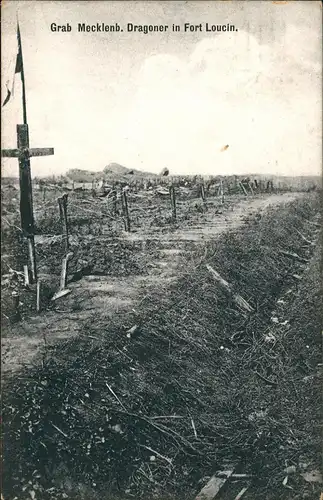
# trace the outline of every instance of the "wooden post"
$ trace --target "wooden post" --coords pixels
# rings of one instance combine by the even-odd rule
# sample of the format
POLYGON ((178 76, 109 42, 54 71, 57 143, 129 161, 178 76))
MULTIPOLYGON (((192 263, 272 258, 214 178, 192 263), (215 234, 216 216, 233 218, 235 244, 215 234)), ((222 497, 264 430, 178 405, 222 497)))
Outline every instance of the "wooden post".
POLYGON ((128 232, 130 232, 130 220, 128 206, 127 195, 125 190, 123 188, 122 191, 122 204, 124 221, 125 229, 128 232))
POLYGON ((37 283, 36 294, 36 310, 38 314, 40 311, 40 291, 41 283, 39 279, 38 279, 37 283))
POLYGON ((74 193, 74 179, 72 182, 72 190, 74 193))
POLYGON ((46 186, 43 186, 43 202, 45 202, 46 198, 46 186))
POLYGON ((26 265, 23 266, 24 271, 25 287, 28 287, 30 283, 29 278, 29 273, 28 266, 26 265))
POLYGON ((247 196, 248 196, 248 194, 242 182, 239 182, 239 185, 243 193, 247 196))
POLYGON ((223 181, 221 178, 220 183, 220 192, 221 200, 221 204, 224 204, 224 194, 223 181))
POLYGON ((202 184, 201 185, 200 193, 201 195, 202 200, 205 204, 206 198, 206 196, 204 183, 202 184))
POLYGON ((62 263, 62 268, 60 282, 60 289, 61 291, 65 289, 67 287, 68 267, 68 263, 70 259, 73 255, 73 253, 69 253, 63 258, 62 263))
POLYGON ((176 195, 174 185, 172 184, 169 188, 171 204, 172 212, 172 216, 173 220, 176 220, 177 216, 176 207, 176 195))
POLYGON ((55 154, 53 148, 29 148, 29 132, 27 122, 22 125, 17 125, 17 149, 1 149, 1 156, 4 157, 18 158, 19 166, 20 200, 20 206, 21 226, 24 234, 28 241, 28 248, 33 282, 37 282, 37 275, 36 258, 34 242, 34 227, 33 206, 32 187, 30 165, 30 157, 35 156, 42 156, 55 154))
POLYGON ((36 283, 37 281, 37 273, 36 256, 34 239, 34 235, 28 235, 27 238, 28 250, 29 258, 31 269, 32 283, 36 283))
POLYGON ((19 158, 19 170, 20 192, 20 204, 21 226, 27 238, 28 244, 28 250, 33 282, 37 282, 37 272, 36 257, 34 239, 34 224, 33 207, 32 186, 29 155, 27 153, 29 145, 29 137, 28 124, 17 125, 17 141, 18 149, 22 150, 22 153, 19 158))
POLYGON ((252 195, 254 195, 254 190, 253 190, 251 182, 248 182, 248 185, 252 195))
POLYGON ((67 208, 68 194, 64 194, 63 196, 58 198, 59 210, 60 214, 60 218, 63 225, 63 231, 65 242, 65 250, 67 254, 69 248, 68 227, 67 212, 67 208))
POLYGON ((62 267, 60 281, 60 286, 58 292, 55 293, 51 300, 54 301, 67 295, 71 293, 71 290, 67 289, 67 285, 68 267, 68 263, 73 254, 74 253, 70 252, 63 258, 62 263, 62 267))
POLYGON ((237 183, 238 185, 237 177, 238 176, 234 175, 233 180, 233 187, 235 194, 237 190, 237 183))
POLYGON ((21 320, 20 307, 20 298, 18 292, 14 291, 12 293, 13 302, 14 314, 14 320, 19 321, 21 320))

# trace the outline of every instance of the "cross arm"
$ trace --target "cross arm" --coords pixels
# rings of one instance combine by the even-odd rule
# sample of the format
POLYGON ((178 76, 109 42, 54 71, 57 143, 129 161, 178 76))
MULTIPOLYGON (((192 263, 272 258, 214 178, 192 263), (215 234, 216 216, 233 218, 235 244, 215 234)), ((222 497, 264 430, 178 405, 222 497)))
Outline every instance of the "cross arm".
POLYGON ((7 157, 18 158, 20 155, 20 150, 18 149, 2 149, 1 152, 1 156, 3 157, 7 157))
POLYGON ((29 156, 34 157, 43 156, 54 155, 54 148, 32 148, 30 149, 29 150, 29 156))
POLYGON ((20 156, 33 157, 46 156, 50 155, 54 155, 54 148, 24 148, 18 149, 2 149, 1 152, 1 156, 4 157, 19 158, 20 156))

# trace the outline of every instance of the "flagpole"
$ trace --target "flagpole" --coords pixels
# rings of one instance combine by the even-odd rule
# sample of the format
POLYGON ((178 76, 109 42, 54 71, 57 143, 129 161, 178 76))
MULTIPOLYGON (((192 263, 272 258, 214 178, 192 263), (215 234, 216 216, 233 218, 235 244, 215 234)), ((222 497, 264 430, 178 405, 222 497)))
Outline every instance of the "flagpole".
POLYGON ((18 19, 17 20, 17 31, 18 45, 20 50, 21 58, 21 71, 22 91, 23 112, 23 122, 26 126, 27 124, 27 119, 26 98, 25 80, 24 69, 23 60, 22 49, 22 45, 20 31, 18 19))

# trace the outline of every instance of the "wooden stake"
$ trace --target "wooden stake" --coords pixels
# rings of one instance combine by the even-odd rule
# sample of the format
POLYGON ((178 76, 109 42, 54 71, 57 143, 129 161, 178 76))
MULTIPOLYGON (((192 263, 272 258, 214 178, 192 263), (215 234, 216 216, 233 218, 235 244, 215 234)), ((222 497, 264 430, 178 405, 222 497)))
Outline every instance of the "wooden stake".
POLYGON ((18 292, 14 291, 15 292, 12 292, 13 303, 14 311, 14 318, 16 321, 20 321, 21 320, 20 307, 20 298, 18 292))
POLYGON ((205 203, 206 199, 205 187, 203 183, 201 186, 200 194, 201 194, 202 201, 205 203))
POLYGON ((251 184, 249 181, 248 185, 252 195, 254 195, 254 192, 251 184))
POLYGON ((71 293, 71 290, 70 290, 66 288, 67 284, 68 268, 68 263, 73 254, 74 253, 70 252, 62 259, 62 267, 60 281, 60 286, 58 292, 55 293, 51 300, 54 301, 67 295, 71 293))
POLYGON ((239 185, 241 189, 246 196, 248 196, 248 194, 242 182, 239 182, 239 185))
POLYGON ((34 235, 28 235, 27 239, 28 245, 28 249, 32 278, 32 282, 35 283, 37 282, 37 276, 36 257, 35 250, 34 235))
POLYGON ((128 206, 127 195, 125 190, 123 188, 122 191, 122 204, 124 220, 125 230, 128 232, 130 232, 130 220, 128 206))
POLYGON ((173 220, 176 220, 177 216, 176 207, 176 196, 175 189, 173 185, 172 184, 169 188, 171 204, 172 212, 172 216, 173 220))
POLYGON ((30 283, 29 278, 29 273, 28 266, 26 265, 23 266, 24 272, 25 286, 28 287, 30 283))
POLYGON ((40 280, 37 281, 36 296, 36 310, 38 314, 40 311, 40 292, 41 284, 40 280))
POLYGON ((68 267, 68 263, 73 254, 74 253, 70 252, 63 258, 62 263, 62 268, 60 282, 60 290, 64 290, 65 289, 67 285, 68 267))
POLYGON ((63 225, 63 231, 65 242, 65 252, 68 253, 69 246, 68 227, 67 212, 67 208, 68 194, 64 194, 63 196, 58 198, 59 210, 60 214, 60 218, 63 225))
POLYGON ((221 204, 224 204, 224 193, 223 182, 221 178, 220 183, 220 192, 221 200, 221 204))

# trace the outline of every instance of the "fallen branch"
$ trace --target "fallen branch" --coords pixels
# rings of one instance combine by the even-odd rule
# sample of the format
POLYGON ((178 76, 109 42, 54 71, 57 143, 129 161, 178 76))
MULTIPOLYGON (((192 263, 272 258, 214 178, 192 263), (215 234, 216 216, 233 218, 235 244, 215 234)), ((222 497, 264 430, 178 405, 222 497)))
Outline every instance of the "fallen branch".
POLYGON ((301 232, 296 229, 296 231, 303 240, 303 241, 312 246, 316 245, 315 244, 315 243, 308 240, 301 232))
POLYGON ((106 383, 106 387, 107 386, 109 390, 112 394, 122 407, 125 411, 127 411, 125 407, 118 397, 117 396, 109 385, 109 384, 106 383))
POLYGON ((52 426, 65 437, 68 438, 68 435, 64 433, 61 429, 52 423, 51 424, 52 426))
POLYGON ((321 225, 315 222, 309 221, 307 221, 307 223, 316 227, 321 228, 321 225))
MULTIPOLYGON (((242 474, 237 474, 234 473, 230 476, 231 478, 232 479, 240 480, 250 478, 253 476, 250 474, 246 474, 240 473, 242 474)), ((225 472, 219 472, 216 474, 218 478, 219 477, 227 477, 227 471, 223 471, 225 472)))
POLYGON ((167 457, 164 456, 155 450, 147 446, 143 445, 139 445, 139 446, 148 450, 153 453, 157 456, 166 461, 171 465, 173 465, 172 462, 172 460, 167 457))
POLYGON ((268 379, 259 373, 260 372, 254 371, 255 374, 264 381, 269 384, 273 386, 277 386, 278 384, 278 383, 268 379))
POLYGON ((309 262, 308 259, 306 259, 302 257, 295 253, 288 252, 283 250, 280 250, 279 253, 283 255, 292 259, 298 260, 298 261, 303 263, 307 263, 309 262))
POLYGON ((193 430, 195 438, 199 437, 197 435, 196 428, 194 422, 194 421, 191 417, 191 423, 193 430))
POLYGON ((238 294, 234 294, 231 285, 225 280, 221 277, 219 273, 212 268, 208 263, 206 266, 208 270, 211 274, 214 279, 220 286, 224 291, 232 297, 234 301, 240 308, 249 313, 253 312, 254 310, 252 306, 241 296, 238 294))

